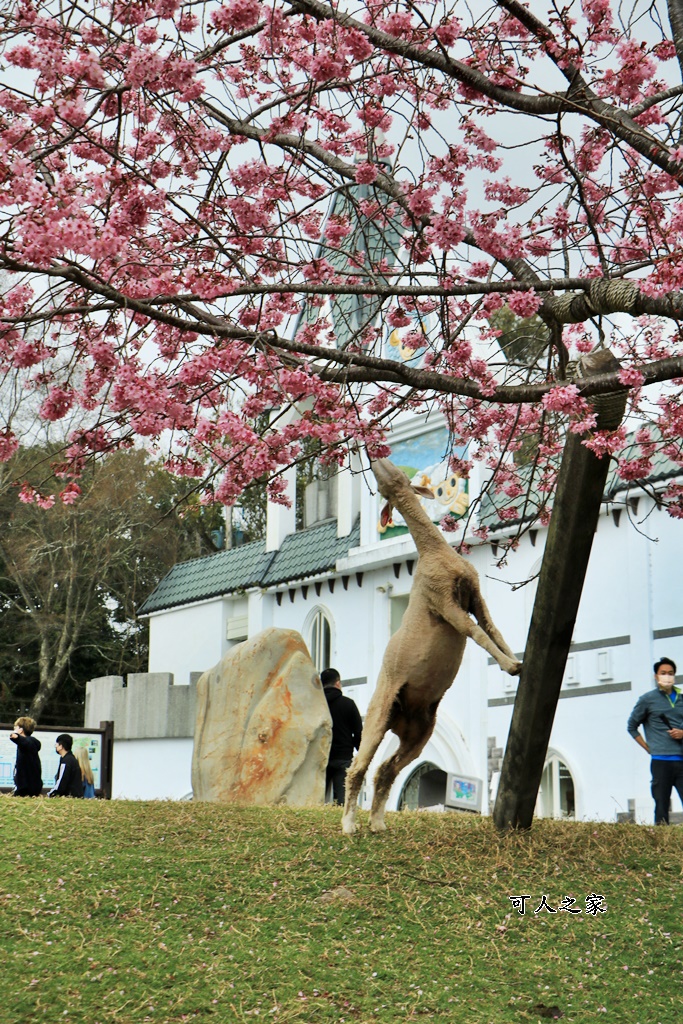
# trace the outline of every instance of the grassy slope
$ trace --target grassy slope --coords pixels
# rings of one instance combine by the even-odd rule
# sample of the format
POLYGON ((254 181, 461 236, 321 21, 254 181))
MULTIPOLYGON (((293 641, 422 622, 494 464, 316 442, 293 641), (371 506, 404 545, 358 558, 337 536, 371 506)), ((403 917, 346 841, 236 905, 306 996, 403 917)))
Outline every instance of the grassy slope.
POLYGON ((241 810, 204 804, 0 799, 3 858, 0 886, 1 943, 0 1014, 3 1024, 208 1021, 389 1022, 424 1019, 467 1024, 497 1024, 548 1019, 557 1006, 566 1021, 666 1024, 680 1019, 683 830, 539 821, 529 836, 496 837, 489 820, 457 815, 390 814, 387 834, 370 835, 362 814, 363 831, 352 839, 340 835, 338 810, 241 810), (582 914, 534 912, 544 893, 552 907, 573 896, 582 914), (585 912, 585 897, 592 892, 604 896, 608 912, 591 916, 585 912), (524 917, 513 910, 509 895, 531 895, 524 917))

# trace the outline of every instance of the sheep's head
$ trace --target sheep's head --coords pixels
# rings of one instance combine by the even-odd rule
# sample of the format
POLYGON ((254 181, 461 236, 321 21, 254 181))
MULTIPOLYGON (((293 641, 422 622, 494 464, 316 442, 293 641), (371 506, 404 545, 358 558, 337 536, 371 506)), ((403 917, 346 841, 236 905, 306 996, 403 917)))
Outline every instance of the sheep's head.
POLYGON ((404 472, 387 459, 371 460, 371 468, 376 478, 380 494, 386 499, 387 503, 382 509, 380 519, 382 526, 386 526, 391 518, 393 507, 400 507, 401 497, 414 494, 432 499, 434 495, 432 489, 422 486, 413 485, 404 472))

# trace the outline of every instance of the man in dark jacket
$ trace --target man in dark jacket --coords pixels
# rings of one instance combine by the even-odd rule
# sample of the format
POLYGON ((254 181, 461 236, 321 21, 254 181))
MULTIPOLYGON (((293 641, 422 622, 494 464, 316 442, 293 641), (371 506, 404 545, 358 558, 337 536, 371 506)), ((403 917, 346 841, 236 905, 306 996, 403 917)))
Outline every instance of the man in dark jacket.
POLYGON ((37 723, 30 717, 20 717, 15 721, 13 731, 10 735, 10 740, 17 745, 17 754, 14 775, 15 789, 12 795, 20 797, 39 796, 42 791, 42 769, 39 754, 41 743, 32 735, 37 723))
POLYGON ((55 748, 60 757, 59 767, 55 779, 55 784, 48 794, 48 798, 61 796, 83 798, 83 784, 81 770, 77 760, 72 753, 73 739, 69 734, 60 734, 55 741, 55 748))
POLYGON ((655 803, 655 824, 668 824, 672 787, 676 788, 679 796, 683 802, 683 696, 674 688, 676 664, 668 658, 663 658, 654 665, 656 688, 642 695, 635 706, 628 721, 628 732, 644 750, 651 755, 651 790, 655 803), (646 740, 639 732, 640 725, 644 726, 646 740))
POLYGON ((332 741, 326 774, 326 790, 332 782, 333 798, 336 804, 343 805, 345 798, 345 781, 346 773, 352 762, 355 749, 359 748, 362 732, 362 719, 354 701, 343 695, 340 676, 337 670, 330 668, 320 674, 332 721, 332 741))

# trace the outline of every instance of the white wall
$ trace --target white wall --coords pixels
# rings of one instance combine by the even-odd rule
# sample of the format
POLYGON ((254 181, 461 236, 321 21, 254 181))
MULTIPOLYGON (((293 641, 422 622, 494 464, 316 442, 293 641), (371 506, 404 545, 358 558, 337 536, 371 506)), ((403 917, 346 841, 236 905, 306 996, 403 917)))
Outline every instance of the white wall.
POLYGON ((171 739, 115 740, 114 749, 112 797, 116 799, 183 799, 192 793, 191 769, 193 742, 192 738, 171 739))
POLYGON ((228 623, 233 616, 247 612, 246 599, 218 598, 182 608, 171 609, 164 613, 157 612, 150 615, 150 632, 149 671, 172 671, 175 685, 187 685, 190 681, 191 673, 202 672, 215 666, 235 642, 227 639, 228 623), (156 666, 166 665, 162 670, 156 666))

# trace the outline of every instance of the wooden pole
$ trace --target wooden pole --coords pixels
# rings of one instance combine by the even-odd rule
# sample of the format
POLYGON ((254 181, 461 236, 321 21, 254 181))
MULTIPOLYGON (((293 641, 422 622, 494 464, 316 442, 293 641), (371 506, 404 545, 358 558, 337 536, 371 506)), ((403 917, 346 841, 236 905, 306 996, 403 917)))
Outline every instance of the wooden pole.
MULTIPOLYGON (((582 444, 587 435, 568 434, 559 474, 556 493, 523 662, 493 815, 494 826, 501 831, 530 828, 532 821, 556 710, 610 463, 609 457, 599 458, 582 444)), ((594 399, 599 429, 618 429, 624 414, 627 394, 624 390, 594 399)), ((581 377, 619 368, 618 360, 605 349, 590 354, 579 364, 581 377)))

